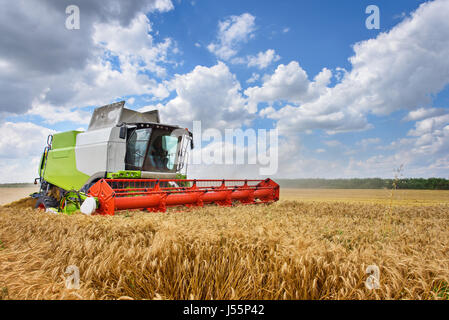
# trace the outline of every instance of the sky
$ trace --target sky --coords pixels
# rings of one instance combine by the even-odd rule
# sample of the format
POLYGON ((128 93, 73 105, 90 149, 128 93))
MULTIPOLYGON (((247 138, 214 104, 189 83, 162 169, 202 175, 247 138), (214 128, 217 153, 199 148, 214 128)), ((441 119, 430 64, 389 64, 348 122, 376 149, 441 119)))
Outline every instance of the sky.
MULTIPOLYGON (((0 167, 0 182, 31 182, 37 175, 37 166, 48 135, 69 130, 86 130, 93 108, 125 99, 127 108, 142 111, 159 109, 162 122, 193 128, 193 121, 201 121, 202 130, 212 128, 224 133, 226 129, 278 130, 277 163, 273 178, 335 178, 372 177, 393 178, 395 170, 402 167, 401 175, 408 177, 449 177, 449 0, 419 1, 415 0, 377 1, 330 0, 308 1, 161 0, 109 1, 70 0, 14 1, 0 0, 0 167), (72 12, 65 13, 69 4, 79 7, 80 29, 68 29, 66 23, 72 12), (371 4, 379 9, 379 28, 367 28, 366 22, 373 12, 365 10, 371 4)), ((261 176, 259 164, 228 165, 213 163, 192 166, 188 176, 198 178, 253 178, 261 176)), ((220 143, 204 141, 195 149, 213 153, 224 146, 220 143)), ((243 149, 249 151, 253 146, 246 145, 243 149)))

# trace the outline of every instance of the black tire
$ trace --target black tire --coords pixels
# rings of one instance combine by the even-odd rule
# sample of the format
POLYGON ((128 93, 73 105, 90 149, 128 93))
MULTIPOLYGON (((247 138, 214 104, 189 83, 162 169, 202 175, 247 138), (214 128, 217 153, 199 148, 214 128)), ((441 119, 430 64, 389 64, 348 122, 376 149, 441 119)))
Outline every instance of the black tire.
POLYGON ((59 206, 59 202, 54 198, 50 196, 40 196, 37 200, 35 207, 36 208, 44 209, 44 210, 48 208, 58 208, 59 206))

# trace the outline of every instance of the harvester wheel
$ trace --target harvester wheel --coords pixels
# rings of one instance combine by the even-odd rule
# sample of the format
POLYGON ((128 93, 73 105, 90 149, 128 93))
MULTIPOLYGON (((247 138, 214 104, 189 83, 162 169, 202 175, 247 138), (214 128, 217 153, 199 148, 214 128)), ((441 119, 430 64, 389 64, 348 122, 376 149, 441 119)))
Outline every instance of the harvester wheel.
POLYGON ((50 196, 40 196, 37 200, 35 207, 40 209, 45 210, 48 208, 58 208, 59 204, 59 202, 54 198, 50 196))

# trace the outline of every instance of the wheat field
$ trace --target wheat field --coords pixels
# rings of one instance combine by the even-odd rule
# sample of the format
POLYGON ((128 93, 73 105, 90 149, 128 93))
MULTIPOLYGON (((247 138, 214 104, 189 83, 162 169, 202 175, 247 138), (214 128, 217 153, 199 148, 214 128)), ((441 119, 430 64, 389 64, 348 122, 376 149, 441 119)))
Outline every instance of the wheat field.
POLYGON ((75 215, 71 216, 49 214, 28 208, 31 201, 20 201, 12 205, 0 208, 0 298, 5 299, 449 299, 449 207, 444 194, 441 202, 414 206, 388 203, 345 201, 300 201, 284 197, 282 201, 268 206, 239 206, 228 208, 210 206, 199 209, 186 209, 172 208, 166 213, 147 213, 139 211, 121 212, 112 217, 75 215), (80 289, 66 289, 66 268, 71 265, 78 266, 80 275, 80 289), (368 277, 366 270, 370 264, 379 267, 379 288, 370 290, 364 285, 368 277))

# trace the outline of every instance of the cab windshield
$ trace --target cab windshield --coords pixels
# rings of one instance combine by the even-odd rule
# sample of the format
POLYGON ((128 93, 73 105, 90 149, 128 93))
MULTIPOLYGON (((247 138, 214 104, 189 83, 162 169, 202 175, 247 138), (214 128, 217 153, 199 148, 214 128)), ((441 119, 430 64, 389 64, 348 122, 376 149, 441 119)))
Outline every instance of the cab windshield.
POLYGON ((136 128, 128 130, 128 135, 125 162, 125 170, 137 170, 155 172, 153 171, 164 172, 175 172, 179 169, 178 160, 179 149, 183 137, 181 136, 172 135, 173 130, 150 128, 143 128, 135 129, 136 128))

